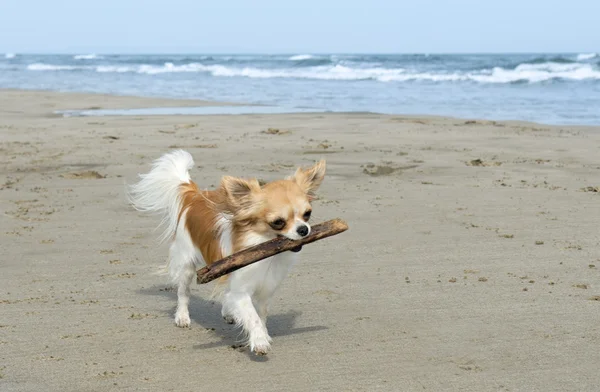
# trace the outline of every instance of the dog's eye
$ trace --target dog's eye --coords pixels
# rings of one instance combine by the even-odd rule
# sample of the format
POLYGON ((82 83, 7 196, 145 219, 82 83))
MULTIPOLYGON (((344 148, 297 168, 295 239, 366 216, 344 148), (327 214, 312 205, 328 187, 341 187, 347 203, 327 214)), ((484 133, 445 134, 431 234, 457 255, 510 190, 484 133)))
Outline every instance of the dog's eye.
POLYGON ((304 213, 303 218, 306 222, 307 221, 309 220, 311 216, 311 212, 313 211, 309 210, 304 213))
POLYGON ((283 219, 279 218, 271 222, 270 225, 274 230, 280 230, 284 228, 286 224, 286 221, 283 219))

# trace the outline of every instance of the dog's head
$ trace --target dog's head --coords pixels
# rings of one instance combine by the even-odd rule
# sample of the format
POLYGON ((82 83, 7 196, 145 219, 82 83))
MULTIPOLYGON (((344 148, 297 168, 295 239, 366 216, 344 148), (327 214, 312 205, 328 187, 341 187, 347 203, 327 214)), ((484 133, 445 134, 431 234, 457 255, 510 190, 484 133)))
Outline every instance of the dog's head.
POLYGON ((252 232, 263 237, 283 236, 293 240, 297 240, 307 236, 311 230, 309 222, 312 210, 311 203, 325 175, 326 165, 325 161, 321 160, 310 168, 298 168, 293 175, 282 180, 271 182, 261 186, 256 179, 249 180, 227 176, 222 179, 221 187, 224 191, 227 203, 235 221, 248 232, 252 232))

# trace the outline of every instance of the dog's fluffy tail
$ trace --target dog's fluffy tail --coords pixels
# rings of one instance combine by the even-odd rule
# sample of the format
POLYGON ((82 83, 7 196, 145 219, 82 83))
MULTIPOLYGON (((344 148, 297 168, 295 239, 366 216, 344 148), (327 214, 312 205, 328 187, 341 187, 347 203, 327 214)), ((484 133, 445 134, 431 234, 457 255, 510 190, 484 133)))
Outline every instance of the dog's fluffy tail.
POLYGON ((193 167, 194 163, 192 156, 188 152, 181 150, 177 150, 166 154, 155 160, 149 173, 139 175, 140 181, 128 187, 127 194, 129 201, 136 210, 161 216, 162 220, 159 226, 163 230, 160 238, 161 242, 171 238, 175 233, 177 228, 182 199, 181 200, 180 185, 191 181, 188 171, 193 167))

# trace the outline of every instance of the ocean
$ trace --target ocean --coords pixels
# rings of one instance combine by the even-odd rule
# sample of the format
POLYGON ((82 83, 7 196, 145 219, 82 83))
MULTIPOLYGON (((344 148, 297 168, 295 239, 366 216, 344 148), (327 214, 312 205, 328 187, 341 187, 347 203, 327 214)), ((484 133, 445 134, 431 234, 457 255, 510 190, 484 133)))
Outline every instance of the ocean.
POLYGON ((600 53, 498 54, 414 54, 380 55, 374 54, 200 55, 195 54, 169 55, 80 54, 58 55, 8 54, 0 55, 0 88, 36 89, 175 98, 199 99, 267 105, 285 108, 317 109, 321 111, 366 112, 415 115, 434 115, 497 120, 523 120, 551 124, 573 124, 600 125, 600 53))

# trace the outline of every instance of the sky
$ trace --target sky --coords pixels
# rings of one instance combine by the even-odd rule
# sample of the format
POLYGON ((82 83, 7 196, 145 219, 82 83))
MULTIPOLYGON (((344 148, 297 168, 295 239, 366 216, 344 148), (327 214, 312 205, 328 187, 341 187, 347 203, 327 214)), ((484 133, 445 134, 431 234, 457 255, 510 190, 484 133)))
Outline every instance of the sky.
POLYGON ((0 52, 11 53, 472 53, 495 52, 600 52, 600 0, 372 0, 368 1, 312 0, 285 1, 247 0, 213 1, 195 0, 0 0, 0 52))

